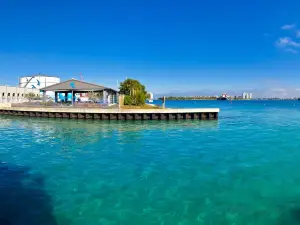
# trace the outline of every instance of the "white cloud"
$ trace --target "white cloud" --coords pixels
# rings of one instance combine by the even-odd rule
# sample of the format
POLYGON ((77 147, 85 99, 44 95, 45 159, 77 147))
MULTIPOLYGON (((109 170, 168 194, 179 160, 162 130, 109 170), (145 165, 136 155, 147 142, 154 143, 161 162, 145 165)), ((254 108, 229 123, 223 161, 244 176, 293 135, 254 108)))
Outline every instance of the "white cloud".
POLYGON ((286 30, 290 30, 295 28, 297 26, 294 24, 287 24, 283 26, 282 25, 281 29, 286 30))
POLYGON ((278 39, 275 43, 275 45, 285 51, 290 53, 297 54, 298 52, 297 48, 300 48, 300 42, 295 41, 292 39, 295 38, 300 38, 300 30, 298 29, 296 24, 287 24, 283 26, 282 25, 281 29, 286 30, 292 30, 293 36, 293 38, 291 37, 282 37, 278 39))
POLYGON ((285 88, 272 88, 274 89, 270 89, 270 91, 281 93, 283 93, 287 92, 287 89, 285 88))
POLYGON ((289 53, 297 54, 298 52, 298 51, 291 48, 288 48, 284 50, 287 52, 291 52, 289 53))
POLYGON ((288 37, 282 37, 284 38, 279 38, 279 39, 276 43, 277 46, 280 47, 284 48, 291 47, 300 47, 300 43, 293 41, 292 38, 288 37))

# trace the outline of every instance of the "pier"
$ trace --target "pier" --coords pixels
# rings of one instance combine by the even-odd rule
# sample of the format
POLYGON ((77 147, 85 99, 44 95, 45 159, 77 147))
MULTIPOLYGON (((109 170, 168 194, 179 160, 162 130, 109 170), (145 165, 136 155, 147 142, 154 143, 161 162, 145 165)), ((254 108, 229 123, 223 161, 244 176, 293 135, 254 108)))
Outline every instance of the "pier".
POLYGON ((205 108, 183 109, 110 109, 88 108, 83 108, 63 107, 55 108, 53 107, 49 108, 43 107, 39 108, 31 107, 19 107, 1 106, 0 104, 0 115, 8 115, 30 117, 56 118, 75 119, 83 119, 106 120, 187 120, 191 119, 198 120, 213 120, 218 119, 219 109, 217 108, 205 108))

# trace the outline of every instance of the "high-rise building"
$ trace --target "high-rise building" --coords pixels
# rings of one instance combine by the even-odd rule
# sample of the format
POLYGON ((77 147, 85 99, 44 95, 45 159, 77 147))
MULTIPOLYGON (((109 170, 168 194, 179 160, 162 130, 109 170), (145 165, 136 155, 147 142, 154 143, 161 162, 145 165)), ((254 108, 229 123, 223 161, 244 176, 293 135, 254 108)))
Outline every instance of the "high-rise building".
POLYGON ((242 94, 242 98, 245 99, 252 99, 252 93, 243 92, 245 93, 242 94))

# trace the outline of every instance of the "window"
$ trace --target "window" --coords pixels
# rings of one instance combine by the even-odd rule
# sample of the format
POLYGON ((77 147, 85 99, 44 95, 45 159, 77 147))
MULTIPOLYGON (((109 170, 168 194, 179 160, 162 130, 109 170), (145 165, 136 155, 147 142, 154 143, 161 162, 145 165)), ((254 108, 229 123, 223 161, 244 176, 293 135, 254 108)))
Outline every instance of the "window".
POLYGON ((6 95, 9 97, 12 95, 9 93, 6 95))
POLYGON ((14 92, 12 96, 15 97, 15 93, 14 92))
POLYGON ((5 93, 3 91, 2 96, 3 99, 5 97, 5 93))

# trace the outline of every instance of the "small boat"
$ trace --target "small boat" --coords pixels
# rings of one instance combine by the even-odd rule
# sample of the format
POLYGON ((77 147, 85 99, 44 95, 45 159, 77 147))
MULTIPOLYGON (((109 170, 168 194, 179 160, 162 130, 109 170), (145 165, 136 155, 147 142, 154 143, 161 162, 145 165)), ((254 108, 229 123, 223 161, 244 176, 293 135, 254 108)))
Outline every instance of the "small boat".
POLYGON ((228 98, 226 97, 221 97, 223 96, 219 97, 218 96, 217 100, 228 100, 228 98))
POLYGON ((216 99, 218 100, 228 100, 227 94, 222 94, 221 96, 216 99))

